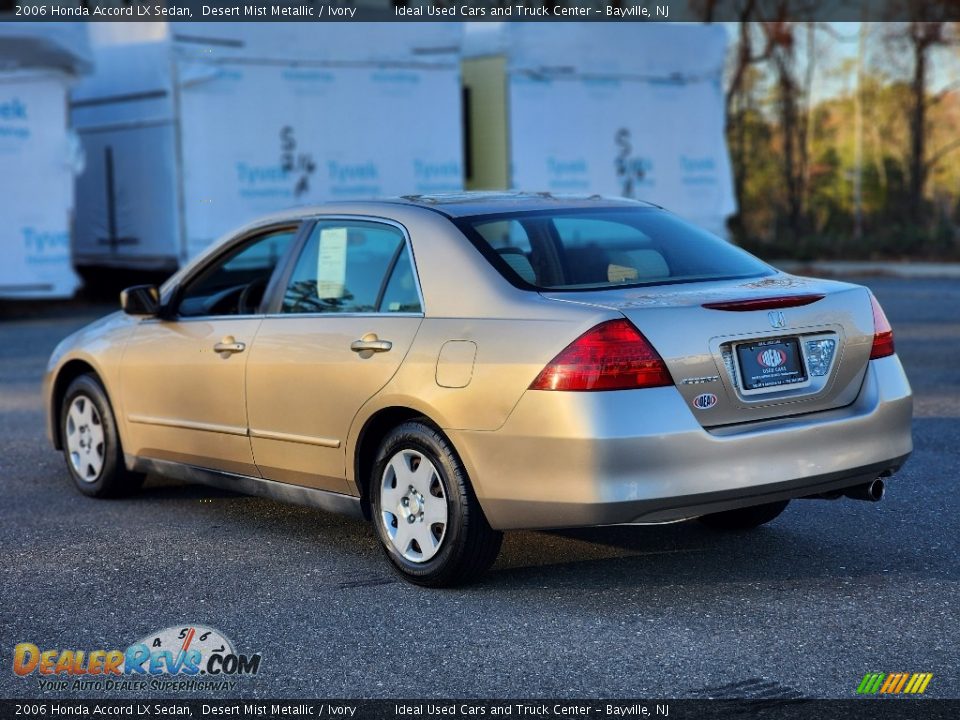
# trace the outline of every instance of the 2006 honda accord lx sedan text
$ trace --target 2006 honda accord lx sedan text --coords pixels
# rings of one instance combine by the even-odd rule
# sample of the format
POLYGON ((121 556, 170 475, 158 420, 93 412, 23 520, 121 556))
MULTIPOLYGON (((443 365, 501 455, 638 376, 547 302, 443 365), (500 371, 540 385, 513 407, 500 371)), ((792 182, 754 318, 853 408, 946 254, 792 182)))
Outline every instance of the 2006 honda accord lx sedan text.
POLYGON ((248 226, 206 251, 160 287, 136 286, 122 293, 123 312, 104 317, 61 342, 50 360, 45 386, 49 433, 80 492, 97 497, 132 491, 147 471, 370 518, 392 566, 414 583, 439 586, 462 582, 492 565, 504 530, 663 522, 695 518, 718 530, 744 530, 770 522, 795 498, 881 499, 884 479, 898 470, 911 452, 912 396, 883 311, 867 288, 788 275, 655 206, 629 200, 469 193, 335 204, 275 215, 248 226))

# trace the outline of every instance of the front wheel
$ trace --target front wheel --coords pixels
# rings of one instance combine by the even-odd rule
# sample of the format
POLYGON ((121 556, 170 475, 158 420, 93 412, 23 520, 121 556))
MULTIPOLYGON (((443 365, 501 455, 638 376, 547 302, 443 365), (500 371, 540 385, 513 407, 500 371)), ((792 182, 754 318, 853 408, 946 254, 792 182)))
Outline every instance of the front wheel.
POLYGON ((112 409, 105 391, 97 378, 91 375, 81 375, 72 381, 65 394, 61 408, 60 419, 61 438, 66 464, 75 486, 81 493, 93 497, 112 497, 135 491, 143 483, 144 475, 127 471, 123 459, 123 453, 112 409))
POLYGON ((705 515, 698 518, 701 523, 714 530, 725 531, 743 531, 750 530, 770 522, 780 515, 789 504, 789 500, 777 502, 705 515))
POLYGON ((440 432, 425 422, 416 420, 404 423, 390 432, 381 444, 370 481, 370 493, 373 519, 379 539, 392 566, 402 577, 416 584, 435 587, 450 586, 465 582, 485 571, 497 558, 503 535, 490 527, 470 486, 465 469, 449 442, 440 432))

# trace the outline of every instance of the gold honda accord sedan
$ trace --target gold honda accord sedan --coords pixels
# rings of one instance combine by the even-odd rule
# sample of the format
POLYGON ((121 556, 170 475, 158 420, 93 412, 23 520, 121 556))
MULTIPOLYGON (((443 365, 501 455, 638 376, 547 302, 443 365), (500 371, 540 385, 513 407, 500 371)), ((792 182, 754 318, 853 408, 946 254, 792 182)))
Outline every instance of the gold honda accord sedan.
POLYGON ((50 436, 79 491, 94 498, 132 492, 149 472, 369 518, 394 569, 413 583, 437 586, 463 582, 493 564, 504 530, 663 522, 695 518, 718 530, 745 530, 770 522, 795 498, 876 500, 911 452, 911 390, 894 349, 893 332, 876 299, 859 285, 789 276, 654 205, 619 199, 469 193, 335 204, 277 214, 249 225, 213 246, 159 287, 137 286, 122 293, 122 309, 61 341, 50 361, 44 387, 50 436))

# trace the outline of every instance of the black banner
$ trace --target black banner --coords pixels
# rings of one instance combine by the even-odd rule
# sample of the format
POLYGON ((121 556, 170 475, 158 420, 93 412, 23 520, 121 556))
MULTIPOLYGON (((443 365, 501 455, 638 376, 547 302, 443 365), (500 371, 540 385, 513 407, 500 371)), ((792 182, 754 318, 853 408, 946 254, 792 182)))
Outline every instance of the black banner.
POLYGON ((954 719, 960 716, 960 700, 908 699, 802 700, 772 698, 745 700, 377 700, 192 700, 0 700, 0 720, 34 718, 97 720, 124 718, 192 718, 197 719, 230 718, 236 720, 283 718, 295 720, 391 720, 507 718, 511 720, 691 720, 747 717, 792 720, 887 720, 905 720, 954 719))
MULTIPOLYGON (((677 21, 726 22, 740 21, 746 0, 316 0, 52 0, 9 0, 0 4, 1 21, 208 21, 254 22, 319 21, 323 22, 424 21, 673 22, 677 21)), ((960 20, 960 0, 752 0, 751 19, 766 22, 809 21, 870 21, 875 22, 960 20)))

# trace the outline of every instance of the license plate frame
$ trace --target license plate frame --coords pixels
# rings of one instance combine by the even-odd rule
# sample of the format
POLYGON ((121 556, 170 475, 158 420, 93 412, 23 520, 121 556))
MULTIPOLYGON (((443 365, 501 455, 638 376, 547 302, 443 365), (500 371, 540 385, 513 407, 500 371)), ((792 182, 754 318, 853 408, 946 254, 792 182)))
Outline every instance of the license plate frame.
POLYGON ((749 394, 767 393, 794 389, 810 383, 810 378, 799 336, 786 336, 739 343, 734 346, 734 354, 740 388, 742 392, 749 394))

